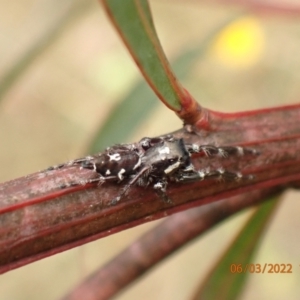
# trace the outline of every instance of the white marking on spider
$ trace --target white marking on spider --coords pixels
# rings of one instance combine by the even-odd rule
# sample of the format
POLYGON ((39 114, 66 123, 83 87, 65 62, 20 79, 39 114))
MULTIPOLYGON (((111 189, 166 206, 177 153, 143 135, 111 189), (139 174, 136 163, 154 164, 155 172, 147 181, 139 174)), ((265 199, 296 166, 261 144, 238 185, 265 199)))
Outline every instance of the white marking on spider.
POLYGON ((133 170, 134 170, 140 166, 142 161, 141 162, 141 158, 139 158, 138 162, 134 165, 133 170))
POLYGON ((189 165, 183 170, 189 172, 190 171, 194 171, 194 166, 191 164, 189 165))
POLYGON ((121 157, 119 153, 117 153, 110 155, 108 152, 107 156, 108 155, 110 159, 108 160, 113 161, 111 160, 117 161, 121 160, 121 157))
POLYGON ((226 158, 228 157, 228 154, 224 149, 220 149, 219 147, 218 151, 220 156, 226 158))
POLYGON ((242 147, 238 146, 236 147, 238 154, 238 155, 243 156, 244 154, 244 149, 242 147))
POLYGON ((153 185, 154 189, 158 189, 162 191, 162 192, 166 192, 166 188, 165 184, 161 183, 162 182, 157 182, 154 186, 153 185))
POLYGON ((180 167, 180 162, 178 162, 174 163, 173 165, 171 165, 166 169, 164 171, 165 174, 168 174, 177 169, 178 169, 179 165, 180 167))
POLYGON ((106 170, 105 175, 110 175, 111 174, 110 170, 106 170))
POLYGON ((224 168, 218 168, 217 170, 221 176, 222 175, 226 172, 225 171, 224 168))
POLYGON ((239 172, 237 172, 236 174, 237 178, 236 176, 236 181, 238 181, 242 179, 243 177, 243 175, 239 172))
POLYGON ((192 144, 192 151, 198 153, 200 152, 200 147, 198 145, 194 144, 192 144))
POLYGON ((200 178, 200 180, 203 180, 204 179, 206 174, 204 174, 206 173, 200 170, 199 172, 198 170, 198 174, 200 178))
POLYGON ((118 178, 121 180, 123 180, 124 176, 121 174, 124 174, 126 172, 124 168, 122 168, 118 173, 118 178))
POLYGON ((170 148, 169 147, 165 147, 161 149, 158 149, 159 154, 169 154, 170 152, 170 148))
POLYGON ((154 184, 154 188, 162 188, 163 186, 161 182, 156 183, 154 184))

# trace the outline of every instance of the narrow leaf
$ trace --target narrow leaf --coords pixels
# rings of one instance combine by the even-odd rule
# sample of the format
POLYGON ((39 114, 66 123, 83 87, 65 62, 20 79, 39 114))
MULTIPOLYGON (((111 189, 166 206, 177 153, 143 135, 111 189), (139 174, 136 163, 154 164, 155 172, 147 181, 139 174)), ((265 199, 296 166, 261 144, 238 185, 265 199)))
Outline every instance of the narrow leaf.
POLYGON ((263 203, 255 212, 241 231, 231 246, 215 266, 208 277, 202 285, 194 299, 231 299, 229 300, 237 299, 243 288, 247 277, 250 273, 255 271, 255 265, 251 264, 254 254, 258 247, 261 238, 279 202, 277 197, 263 203))
POLYGON ((160 99, 170 108, 182 116, 183 111, 188 110, 189 108, 198 106, 194 99, 183 88, 172 71, 161 46, 154 27, 149 6, 147 0, 130 0, 122 1, 122 6, 118 0, 103 0, 102 2, 109 16, 130 52, 133 58, 143 74, 148 83, 160 99))

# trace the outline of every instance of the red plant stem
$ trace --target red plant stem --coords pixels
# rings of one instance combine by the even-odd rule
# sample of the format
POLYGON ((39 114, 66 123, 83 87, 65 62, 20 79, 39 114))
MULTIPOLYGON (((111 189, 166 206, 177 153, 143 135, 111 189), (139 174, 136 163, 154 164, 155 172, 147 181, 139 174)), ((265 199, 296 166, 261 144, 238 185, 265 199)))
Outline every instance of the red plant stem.
POLYGON ((300 184, 300 105, 234 114, 224 114, 208 111, 208 130, 204 130, 202 126, 194 126, 195 135, 182 130, 173 134, 184 138, 186 142, 201 144, 229 145, 233 144, 255 148, 261 153, 257 156, 231 157, 223 159, 193 156, 193 164, 198 168, 217 168, 221 166, 229 170, 238 170, 245 174, 254 174, 254 180, 242 180, 238 182, 217 182, 213 180, 183 184, 169 184, 168 192, 174 204, 166 204, 156 197, 151 188, 145 189, 138 187, 132 188, 127 196, 115 206, 111 206, 111 201, 118 193, 122 185, 112 184, 103 184, 100 189, 93 185, 72 187, 68 189, 59 188, 65 183, 88 179, 95 176, 94 172, 73 167, 52 171, 42 172, 1 184, 0 189, 0 273, 4 272, 31 262, 122 230, 190 208, 257 189, 264 189, 289 183, 300 184))
POLYGON ((268 197, 278 192, 279 188, 272 188, 267 190, 258 190, 248 193, 192 209, 186 211, 172 216, 144 235, 114 258, 104 266, 89 276, 66 296, 61 299, 66 300, 78 300, 82 299, 89 300, 104 300, 116 295, 122 289, 127 286, 157 264, 184 245, 209 229, 234 213, 250 205, 258 204, 268 197))

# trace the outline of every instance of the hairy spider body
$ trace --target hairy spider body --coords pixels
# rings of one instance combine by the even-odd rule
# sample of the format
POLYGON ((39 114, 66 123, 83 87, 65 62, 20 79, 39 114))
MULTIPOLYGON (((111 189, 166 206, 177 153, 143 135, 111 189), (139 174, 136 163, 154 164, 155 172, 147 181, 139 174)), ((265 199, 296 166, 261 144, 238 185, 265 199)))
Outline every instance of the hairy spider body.
POLYGON ((153 171, 148 175, 159 176, 171 176, 174 172, 184 168, 190 165, 190 155, 185 146, 184 145, 183 139, 175 139, 170 141, 166 140, 163 140, 149 148, 142 157, 142 165, 147 167, 153 171))
POLYGON ((61 167, 78 165, 82 168, 90 169, 97 173, 97 178, 70 184, 73 185, 83 185, 96 182, 100 184, 107 182, 126 182, 118 196, 112 200, 112 204, 117 203, 128 191, 133 185, 146 186, 152 185, 158 195, 166 202, 171 202, 166 193, 166 189, 169 182, 184 182, 209 178, 224 178, 230 180, 238 180, 242 177, 241 173, 229 172, 222 168, 214 170, 204 169, 200 170, 196 170, 191 162, 190 157, 192 153, 202 153, 206 156, 215 156, 226 157, 229 155, 244 155, 245 153, 256 154, 255 150, 238 147, 219 147, 208 145, 186 144, 182 138, 176 138, 171 135, 159 138, 144 138, 135 144, 126 144, 116 145, 106 149, 105 152, 75 160, 69 162, 49 169, 63 168, 61 167))
MULTIPOLYGON (((127 178, 131 175, 134 174, 141 164, 141 156, 138 152, 128 148, 122 145, 116 145, 115 147, 109 148, 103 153, 89 157, 91 159, 79 161, 79 164, 83 168, 91 169, 98 173, 100 177, 106 180, 117 181, 121 181, 125 178, 127 178)), ((78 164, 76 160, 72 163, 78 164)))

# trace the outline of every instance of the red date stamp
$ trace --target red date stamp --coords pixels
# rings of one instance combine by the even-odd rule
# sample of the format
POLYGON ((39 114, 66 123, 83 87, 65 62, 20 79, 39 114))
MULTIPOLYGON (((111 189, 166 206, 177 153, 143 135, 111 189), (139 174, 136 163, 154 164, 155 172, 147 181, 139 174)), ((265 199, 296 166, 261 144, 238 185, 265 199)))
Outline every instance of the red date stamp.
POLYGON ((285 273, 289 274, 293 273, 292 270, 292 264, 277 264, 269 263, 261 264, 258 263, 254 264, 245 264, 247 265, 239 264, 231 264, 230 267, 230 273, 238 273, 236 274, 245 273, 256 273, 267 274, 274 273, 278 274, 279 273, 283 274, 285 273))

